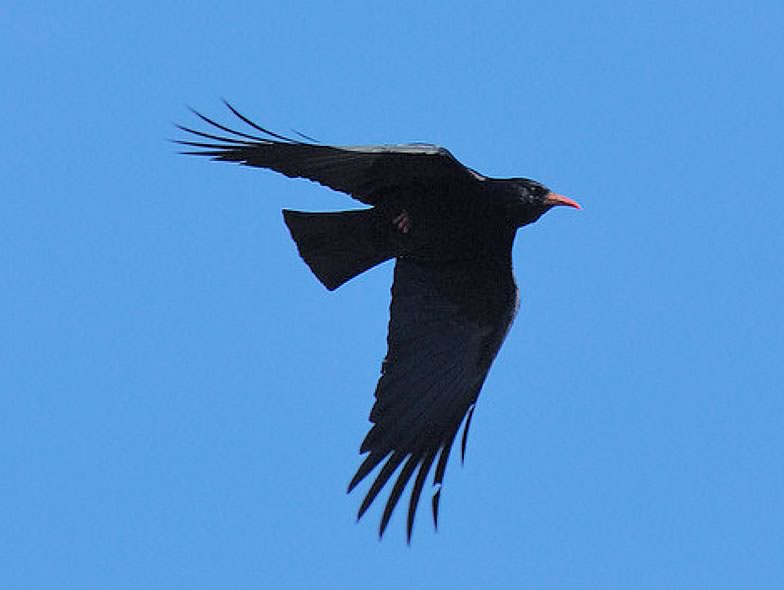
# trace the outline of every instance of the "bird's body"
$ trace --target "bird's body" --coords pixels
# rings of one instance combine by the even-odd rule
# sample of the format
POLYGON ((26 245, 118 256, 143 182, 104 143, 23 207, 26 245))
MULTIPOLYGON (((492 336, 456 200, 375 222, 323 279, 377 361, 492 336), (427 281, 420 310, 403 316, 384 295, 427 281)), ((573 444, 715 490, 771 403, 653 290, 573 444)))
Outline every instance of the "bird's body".
POLYGON ((351 147, 334 147, 286 138, 263 129, 228 106, 233 113, 263 136, 238 132, 196 113, 202 120, 228 135, 216 135, 184 127, 180 128, 207 141, 178 141, 197 150, 185 152, 275 170, 291 177, 304 177, 348 194, 368 205, 369 209, 332 213, 284 212, 284 219, 304 260, 330 291, 384 260, 396 259, 387 349, 370 416, 373 425, 359 450, 368 454, 350 484, 349 491, 378 466, 382 465, 359 510, 360 518, 390 478, 402 464, 381 518, 381 535, 407 483, 415 478, 409 504, 407 532, 410 538, 418 502, 429 472, 435 466, 432 510, 437 523, 440 489, 453 442, 464 423, 461 450, 463 454, 474 405, 491 365, 514 319, 519 299, 512 270, 512 246, 517 228, 533 222, 554 205, 580 206, 529 179, 490 179, 462 165, 444 148, 428 144, 351 147))

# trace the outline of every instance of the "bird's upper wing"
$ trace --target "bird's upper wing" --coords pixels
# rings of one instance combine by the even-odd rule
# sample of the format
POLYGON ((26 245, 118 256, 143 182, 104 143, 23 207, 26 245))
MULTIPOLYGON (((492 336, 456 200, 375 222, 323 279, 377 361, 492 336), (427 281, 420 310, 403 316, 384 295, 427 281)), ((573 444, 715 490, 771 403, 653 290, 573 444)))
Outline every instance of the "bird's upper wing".
POLYGON ((385 459, 358 512, 361 517, 399 466, 403 465, 387 501, 378 533, 382 535, 408 481, 417 472, 409 503, 407 529, 409 542, 419 498, 432 465, 436 462, 432 508, 434 521, 437 526, 440 489, 451 448, 461 424, 465 421, 462 442, 463 455, 474 406, 491 364, 513 320, 517 307, 517 290, 509 267, 492 269, 419 262, 401 257, 396 263, 391 305, 387 355, 375 393, 376 401, 370 415, 373 425, 361 446, 361 452, 369 452, 349 486, 349 492, 385 459))
POLYGON ((400 195, 422 192, 423 187, 443 186, 481 181, 484 177, 464 166, 445 148, 429 144, 386 145, 337 147, 294 139, 270 131, 256 124, 226 103, 230 111, 244 123, 254 130, 254 134, 239 131, 221 124, 195 111, 195 115, 213 128, 211 133, 179 125, 180 129, 194 136, 194 140, 175 140, 176 143, 196 149, 183 152, 187 154, 207 156, 217 160, 238 162, 245 165, 271 169, 290 177, 305 178, 345 193, 362 202, 371 205, 380 205, 400 195))

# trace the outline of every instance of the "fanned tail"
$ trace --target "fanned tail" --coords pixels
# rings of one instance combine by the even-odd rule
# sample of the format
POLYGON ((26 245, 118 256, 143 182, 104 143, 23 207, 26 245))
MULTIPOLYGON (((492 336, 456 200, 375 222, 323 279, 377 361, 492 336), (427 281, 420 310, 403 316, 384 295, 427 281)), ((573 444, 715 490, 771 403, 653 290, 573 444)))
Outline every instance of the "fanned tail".
POLYGON ((329 290, 334 290, 352 278, 380 263, 396 256, 392 224, 382 212, 375 208, 341 212, 315 213, 283 210, 283 217, 301 256, 322 284, 329 290))

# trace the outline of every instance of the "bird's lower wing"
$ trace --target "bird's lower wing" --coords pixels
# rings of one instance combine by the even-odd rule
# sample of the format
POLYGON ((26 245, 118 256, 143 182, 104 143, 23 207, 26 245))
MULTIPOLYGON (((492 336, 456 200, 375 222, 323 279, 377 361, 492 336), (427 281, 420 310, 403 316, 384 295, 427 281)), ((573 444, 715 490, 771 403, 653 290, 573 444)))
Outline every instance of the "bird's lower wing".
POLYGON ((437 526, 440 489, 449 455, 461 424, 465 422, 462 444, 463 454, 473 408, 492 362, 513 319, 516 309, 516 290, 510 271, 472 273, 464 267, 422 263, 399 258, 395 270, 388 338, 388 351, 375 394, 376 401, 369 418, 374 424, 361 446, 361 452, 369 452, 350 484, 349 492, 375 468, 383 463, 359 510, 360 518, 398 468, 403 465, 387 501, 378 532, 382 535, 408 481, 416 474, 409 503, 407 533, 410 540, 417 505, 431 467, 436 464, 432 507, 434 520, 437 526))

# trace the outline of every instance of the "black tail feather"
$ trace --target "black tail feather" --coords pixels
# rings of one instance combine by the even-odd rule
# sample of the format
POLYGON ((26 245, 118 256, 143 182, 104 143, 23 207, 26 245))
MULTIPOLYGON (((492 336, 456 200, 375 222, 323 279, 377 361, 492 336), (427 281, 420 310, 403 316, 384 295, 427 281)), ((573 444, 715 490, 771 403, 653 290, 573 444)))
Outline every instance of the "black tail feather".
POLYGON ((324 213, 310 213, 288 210, 283 210, 284 220, 297 246, 301 256, 324 286, 333 291, 347 281, 378 264, 395 256, 395 249, 390 236, 393 232, 391 222, 376 208, 362 210, 324 213))

